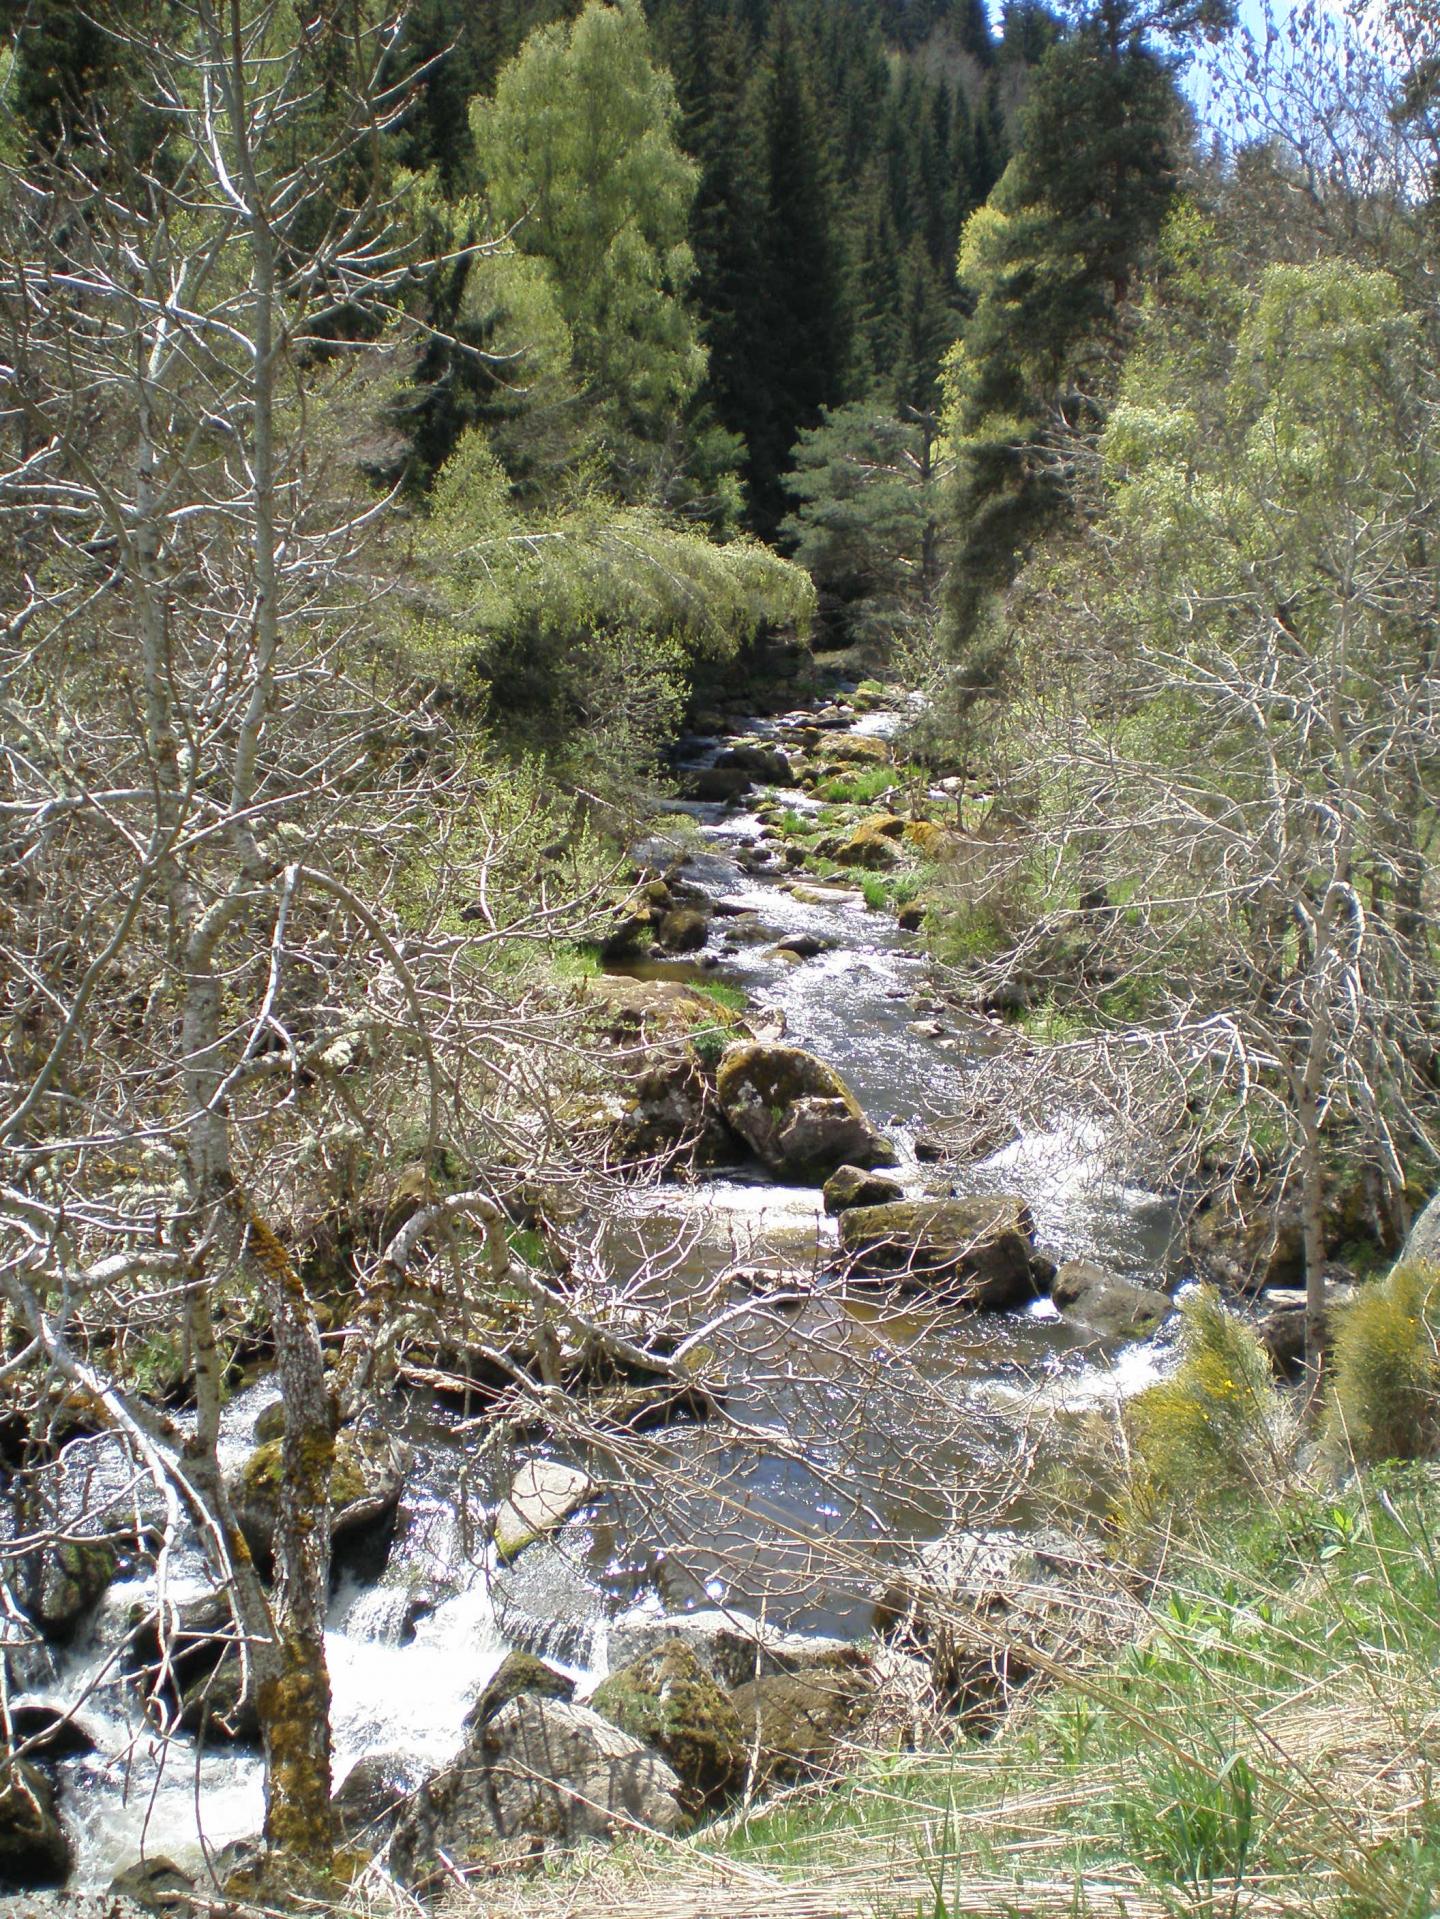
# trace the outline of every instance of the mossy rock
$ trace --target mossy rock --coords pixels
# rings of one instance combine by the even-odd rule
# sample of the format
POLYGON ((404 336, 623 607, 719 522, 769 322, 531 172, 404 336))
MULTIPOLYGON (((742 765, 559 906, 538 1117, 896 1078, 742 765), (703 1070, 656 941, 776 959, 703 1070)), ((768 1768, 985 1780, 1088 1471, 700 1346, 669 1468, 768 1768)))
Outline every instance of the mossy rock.
POLYGON ((939 1200, 912 1200, 850 1209, 840 1214, 840 1239, 847 1275, 886 1278, 906 1291, 931 1293, 952 1304, 1000 1310, 1024 1305, 1041 1293, 1046 1274, 1033 1242, 1033 1223, 1026 1203, 1016 1196, 998 1195, 939 1200))
POLYGON ((849 1667, 804 1673, 766 1675, 738 1687, 730 1694, 746 1746, 758 1750, 758 1783, 795 1782, 833 1772, 836 1750, 842 1740, 858 1728, 874 1698, 874 1679, 866 1669, 849 1667))
POLYGON ((602 1682, 590 1701, 593 1710, 660 1753, 682 1783, 684 1807, 693 1814, 716 1805, 743 1783, 746 1755, 740 1719, 733 1704, 682 1638, 667 1640, 602 1682))
POLYGON ((832 856, 838 865, 875 871, 892 867, 900 863, 901 855, 897 842, 906 822, 894 816, 880 816, 860 822, 850 835, 836 845, 832 856))
MULTIPOLYGON (((410 1451, 379 1427, 349 1426, 337 1434, 330 1486, 334 1548, 338 1554, 357 1551, 370 1558, 369 1548, 378 1545, 381 1564, 410 1463, 410 1451)), ((259 1446, 246 1462, 230 1491, 236 1518, 252 1556, 264 1572, 272 1566, 283 1469, 283 1438, 274 1438, 259 1446)))
POLYGON ((695 907, 678 906, 665 913, 659 922, 656 935, 657 943, 668 953, 681 953, 696 951, 704 947, 709 936, 710 920, 706 913, 695 907))
POLYGON ((1071 1261, 1060 1267, 1052 1289, 1052 1300, 1067 1318, 1102 1338, 1133 1339, 1148 1337, 1168 1314, 1172 1305, 1167 1294, 1109 1274, 1087 1261, 1071 1261))
POLYGON ((467 1737, 494 1717, 513 1699, 527 1695, 568 1700, 573 1699, 576 1682, 532 1655, 521 1651, 510 1651, 484 1687, 463 1723, 467 1737))
POLYGON ((957 837, 951 830, 937 822, 926 820, 911 820, 904 825, 902 837, 904 845, 926 860, 940 860, 953 853, 958 845, 957 837))
POLYGON ((727 1049, 717 1070, 716 1091, 726 1122, 772 1170, 796 1180, 823 1181, 841 1164, 869 1165, 894 1163, 895 1151, 870 1124, 843 1078, 823 1061, 800 1048, 743 1041, 727 1049))
POLYGON ((836 1215, 852 1208, 894 1203, 903 1199, 903 1188, 897 1179, 874 1170, 842 1165, 826 1181, 823 1190, 824 1206, 827 1213, 836 1215))

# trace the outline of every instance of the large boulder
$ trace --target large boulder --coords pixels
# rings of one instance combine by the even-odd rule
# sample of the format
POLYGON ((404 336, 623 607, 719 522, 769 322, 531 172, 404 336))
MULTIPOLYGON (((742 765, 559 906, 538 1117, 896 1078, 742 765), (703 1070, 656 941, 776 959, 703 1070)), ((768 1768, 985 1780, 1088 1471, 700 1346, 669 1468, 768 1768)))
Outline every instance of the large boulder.
POLYGON ((1103 1338, 1129 1339, 1147 1337, 1169 1313, 1171 1303, 1166 1293, 1114 1276, 1087 1261, 1070 1261, 1060 1267, 1051 1290, 1051 1298, 1066 1319, 1103 1338))
POLYGON ((806 1673, 766 1675, 737 1687, 731 1696, 747 1746, 756 1756, 757 1783, 790 1782, 823 1775, 834 1770, 837 1748, 864 1720, 874 1697, 874 1678, 867 1669, 854 1666, 806 1673))
POLYGON ((792 786, 795 782, 795 775, 787 755, 779 746, 756 740, 739 740, 716 755, 715 767, 726 769, 740 769, 757 780, 773 786, 792 786))
POLYGON ((360 1846, 372 1852, 379 1850, 390 1836, 412 1788, 408 1763, 401 1753, 366 1754, 351 1769, 331 1799, 337 1842, 348 1851, 360 1846))
POLYGON ((824 1207, 827 1213, 834 1215, 856 1207, 882 1205, 903 1199, 903 1187, 897 1179, 875 1170, 842 1165, 825 1182, 823 1190, 824 1207))
POLYGON ((591 1697, 591 1708, 659 1753, 680 1779, 686 1811, 697 1813, 720 1802, 743 1783, 746 1755, 739 1718, 729 1698, 683 1639, 672 1637, 605 1679, 591 1697))
POLYGON ((1413 1223, 1401 1254, 1402 1261, 1440 1264, 1440 1193, 1436 1193, 1413 1223))
POLYGON ((0 1893, 29 1892, 62 1885, 72 1867, 72 1849, 57 1812, 55 1784, 45 1771, 30 1762, 8 1758, 0 1761, 0 1893))
POLYGON ((525 1696, 512 1700, 495 1718, 478 1728, 458 1758, 424 1785, 400 1819, 391 1847, 390 1864, 402 1882, 420 1888, 432 1879, 442 1854, 459 1867, 522 1843, 572 1845, 585 1838, 608 1839, 637 1827, 673 1833, 683 1821, 680 1782, 672 1770, 638 1741, 590 1709, 562 1701, 525 1696))
POLYGON ((708 914, 695 906, 676 906, 662 916, 656 930, 656 941, 668 953, 683 953, 697 951, 705 945, 709 936, 710 921, 708 914))
POLYGON ((1022 1198, 996 1195, 936 1200, 905 1201, 848 1210, 839 1215, 840 1240, 847 1275, 882 1278, 906 1290, 936 1295, 949 1304, 1000 1310, 1023 1306, 1042 1293, 1045 1267, 1034 1246, 1032 1218, 1022 1198))
MULTIPOLYGON (((337 1558, 361 1557, 377 1572, 381 1567, 411 1459, 410 1449, 380 1427, 357 1424, 344 1428, 337 1437, 330 1489, 334 1548, 337 1558)), ((230 1492, 237 1520, 253 1558, 265 1573, 272 1568, 280 1502, 283 1440, 276 1438, 258 1447, 243 1466, 230 1492)))
POLYGON ((896 1163, 895 1149, 872 1127, 844 1080, 822 1060, 800 1048, 741 1041, 726 1049, 717 1071, 717 1097, 728 1124, 774 1172, 786 1178, 819 1183, 845 1163, 863 1167, 896 1163))
POLYGON ((647 1657, 673 1640, 683 1643, 721 1686, 729 1688, 766 1674, 803 1672, 864 1663, 864 1649, 837 1638, 788 1632, 773 1623, 737 1609, 707 1608, 680 1614, 660 1614, 645 1608, 636 1608, 615 1618, 609 1632, 608 1655, 612 1672, 647 1657))

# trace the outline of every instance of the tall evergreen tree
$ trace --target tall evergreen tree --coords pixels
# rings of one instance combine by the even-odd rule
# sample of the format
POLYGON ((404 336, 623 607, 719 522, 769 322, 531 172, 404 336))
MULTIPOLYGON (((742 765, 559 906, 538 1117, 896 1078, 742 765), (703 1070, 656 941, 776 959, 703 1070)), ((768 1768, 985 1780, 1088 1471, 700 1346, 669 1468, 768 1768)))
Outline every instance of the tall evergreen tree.
POLYGON ((773 534, 785 506, 780 481, 799 429, 817 424, 822 408, 845 399, 852 377, 854 327, 845 243, 823 131, 796 32, 788 11, 782 6, 772 31, 760 99, 767 192, 761 231, 761 280, 752 339, 765 392, 749 437, 749 477, 752 521, 758 531, 773 534))

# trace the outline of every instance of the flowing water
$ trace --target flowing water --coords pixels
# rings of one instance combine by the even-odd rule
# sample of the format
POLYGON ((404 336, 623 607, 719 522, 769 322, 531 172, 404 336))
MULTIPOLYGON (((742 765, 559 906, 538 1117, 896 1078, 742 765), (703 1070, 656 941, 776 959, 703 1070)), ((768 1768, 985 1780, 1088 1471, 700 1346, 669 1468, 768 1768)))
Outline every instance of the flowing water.
MULTIPOLYGON (((1150 1345, 1098 1357, 1043 1303, 1026 1315, 897 1315, 837 1296, 822 1280, 836 1234, 815 1190, 781 1187, 754 1167, 644 1191, 611 1238, 617 1273, 658 1243, 685 1242, 667 1281, 673 1293, 745 1262, 795 1274, 802 1297, 791 1308, 735 1318, 725 1333, 731 1383, 724 1429, 677 1425, 652 1442, 682 1494, 657 1505, 641 1483, 606 1495, 498 1576, 485 1561, 483 1502, 495 1489, 471 1484, 467 1451, 449 1416, 417 1398, 408 1425, 415 1452, 394 1546, 378 1584, 340 1584, 328 1631, 337 1784, 361 1756, 385 1752, 416 1783, 455 1753, 465 1712, 510 1645, 541 1653, 584 1677, 605 1669, 607 1617, 637 1599, 672 1610, 721 1600, 758 1609, 794 1628, 861 1634, 870 1609, 862 1549, 935 1535, 965 1487, 1014 1455, 1022 1407, 1089 1404, 1153 1378, 1158 1354, 1150 1345)), ((914 1156, 916 1132, 966 1106, 966 1079, 992 1038, 982 1027, 916 1030, 929 979, 920 942, 846 888, 798 900, 784 871, 747 871, 739 856, 759 838, 760 820, 742 809, 692 803, 683 877, 726 906, 713 922, 710 973, 745 989, 756 1018, 782 1014, 788 1042, 814 1050, 843 1074, 872 1118, 898 1143, 906 1191, 921 1193, 935 1174, 914 1156), (797 965, 777 957, 774 942, 796 932, 816 936, 821 952, 797 965)), ((185 1860, 259 1830, 263 1808, 259 1757, 245 1748, 158 1740, 116 1658, 136 1613, 155 1604, 150 1574, 112 1586, 80 1641, 62 1654, 43 1690, 47 1699, 79 1699, 96 1749, 61 1764, 63 1811, 77 1843, 76 1885, 100 1886, 142 1852, 185 1860)), ((1014 1125, 1001 1148, 963 1173, 956 1190, 1021 1192, 1031 1206, 1041 1243, 1054 1258, 1090 1257, 1119 1272, 1151 1279, 1166 1266, 1170 1217, 1153 1196, 1105 1176, 1093 1121, 1057 1112, 1042 1129, 1014 1125)), ((227 1444, 238 1466, 271 1387, 258 1386, 227 1409, 227 1444)), ((207 1590, 199 1552, 190 1547, 168 1569, 170 1599, 207 1590)), ((722 742, 690 741, 689 764, 709 765, 722 742)), ((657 963, 648 970, 695 977, 693 962, 657 963)), ((855 729, 880 734, 898 722, 876 714, 855 729)))

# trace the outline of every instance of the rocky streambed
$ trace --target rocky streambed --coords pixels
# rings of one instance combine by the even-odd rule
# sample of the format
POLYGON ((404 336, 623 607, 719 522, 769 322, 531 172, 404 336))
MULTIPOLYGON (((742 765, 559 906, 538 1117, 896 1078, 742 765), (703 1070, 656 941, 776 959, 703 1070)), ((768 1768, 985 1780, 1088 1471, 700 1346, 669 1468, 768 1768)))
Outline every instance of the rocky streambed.
MULTIPOLYGON (((603 1441, 497 1432, 417 1371, 382 1425, 350 1435, 330 1646, 339 1819, 351 1842, 375 1846, 408 1884, 434 1885, 468 1849, 523 1858, 545 1843, 642 1823, 668 1830, 723 1805, 737 1790, 825 1768, 842 1742, 925 1711, 982 1712, 1026 1669, 926 1623, 935 1594, 1007 1613, 1014 1643, 1045 1646, 1052 1591, 1100 1584, 1100 1573, 1026 1533, 1036 1425, 1154 1377, 1172 1221, 1155 1196, 1105 1176, 1084 1114, 996 1115, 985 1149, 955 1157, 945 1131, 994 1032, 937 1002, 901 884, 915 861, 943 857, 945 792, 913 796, 903 815, 880 787, 901 715, 874 697, 827 702, 684 743, 675 831, 658 830, 608 947, 608 970, 579 994, 626 1062, 608 1121, 625 1153, 666 1167, 607 1228, 601 1285, 628 1290, 632 1321, 673 1321, 680 1350, 702 1320, 711 1387, 613 1404, 603 1441), (875 810, 827 821, 821 792, 860 770, 875 810)), ((77 1546, 14 1579, 6 1670, 11 1741, 27 1740, 31 1807, 0 1843, 0 1875, 98 1886, 157 1856, 223 1877, 262 1818, 261 1767, 198 1545, 184 1534, 159 1569, 143 1548, 156 1519, 118 1446, 97 1434, 76 1439, 58 1468, 77 1546), (86 1515, 129 1500, 139 1551, 85 1547, 86 1515), (155 1698, 176 1730, 158 1737, 155 1698)), ((262 1557, 275 1389, 262 1380, 227 1408, 227 1459, 262 1557)), ((1097 1634, 1124 1628, 1114 1597, 1092 1609, 1097 1634)))

